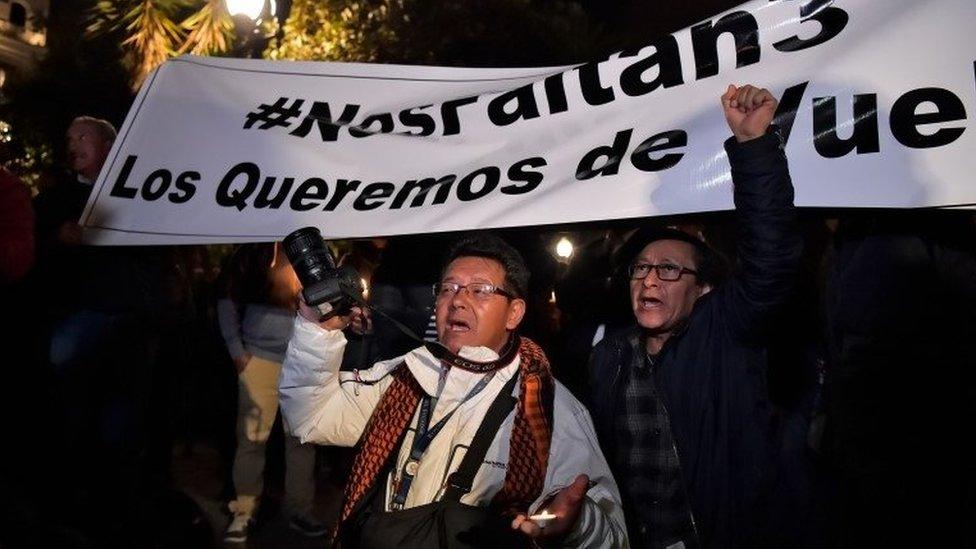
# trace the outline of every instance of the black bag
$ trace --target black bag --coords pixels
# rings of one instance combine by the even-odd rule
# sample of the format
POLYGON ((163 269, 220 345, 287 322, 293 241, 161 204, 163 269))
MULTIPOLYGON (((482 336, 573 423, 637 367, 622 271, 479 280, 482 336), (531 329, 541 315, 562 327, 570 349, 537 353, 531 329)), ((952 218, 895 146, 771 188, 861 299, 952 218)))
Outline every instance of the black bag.
POLYGON ((528 538, 511 528, 509 519, 489 508, 472 506, 461 503, 460 498, 467 493, 490 445, 502 422, 512 410, 517 399, 512 396, 517 374, 504 387, 491 405, 457 471, 450 475, 447 489, 440 501, 399 511, 385 512, 381 492, 375 485, 361 507, 342 528, 339 538, 342 549, 420 549, 439 548, 443 549, 508 548, 531 547, 528 538))
POLYGON ((374 509, 364 521, 357 547, 361 549, 381 549, 388 548, 409 549, 428 549, 432 548, 453 549, 528 547, 528 538, 511 529, 511 521, 484 507, 476 507, 445 499, 440 501, 400 511, 386 512, 374 509))

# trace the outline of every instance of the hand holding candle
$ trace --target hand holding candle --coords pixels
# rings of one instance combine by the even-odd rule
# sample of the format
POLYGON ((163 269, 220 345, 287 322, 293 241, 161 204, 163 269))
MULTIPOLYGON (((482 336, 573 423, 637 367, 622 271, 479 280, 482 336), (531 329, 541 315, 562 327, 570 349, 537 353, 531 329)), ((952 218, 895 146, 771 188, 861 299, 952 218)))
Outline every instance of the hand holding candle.
POLYGON ((528 536, 541 542, 548 541, 557 541, 566 537, 572 530, 579 516, 586 493, 590 486, 589 479, 586 475, 578 475, 573 483, 558 492, 551 501, 543 505, 543 510, 531 516, 520 514, 515 518, 512 524, 513 529, 519 530, 528 536))
POLYGON ((349 326, 350 329, 355 333, 362 336, 372 333, 373 324, 371 319, 372 315, 372 311, 370 309, 357 307, 353 307, 353 312, 349 326))

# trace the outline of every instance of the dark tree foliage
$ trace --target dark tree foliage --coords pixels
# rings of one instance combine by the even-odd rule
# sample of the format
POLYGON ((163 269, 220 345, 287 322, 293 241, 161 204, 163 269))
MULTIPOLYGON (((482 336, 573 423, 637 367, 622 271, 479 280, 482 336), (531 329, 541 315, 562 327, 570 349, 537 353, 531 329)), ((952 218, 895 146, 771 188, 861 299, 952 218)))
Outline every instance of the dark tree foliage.
POLYGON ((597 22, 611 37, 606 41, 610 49, 603 53, 644 46, 652 41, 655 37, 680 30, 712 16, 741 4, 746 0, 698 0, 694 2, 683 2, 671 0, 656 1, 640 0, 580 0, 583 8, 593 21, 597 22))
POLYGON ((265 53, 266 57, 277 59, 350 61, 455 66, 490 67, 545 66, 589 61, 620 50, 647 45, 657 36, 675 31, 741 3, 737 0, 707 0, 690 4, 685 2, 651 2, 631 0, 498 0, 475 2, 443 2, 428 0, 292 0, 290 14, 277 39, 271 43, 265 53))
POLYGON ((489 2, 439 2, 423 0, 294 0, 280 39, 270 44, 265 56, 277 59, 352 61, 453 66, 491 67, 538 66, 566 64, 585 61, 600 51, 600 32, 577 3, 560 0, 496 0, 489 2))
POLYGON ((48 23, 47 54, 33 73, 10 80, 4 91, 7 101, 0 105, 0 118, 11 125, 11 156, 15 157, 14 168, 20 167, 28 181, 36 184, 43 173, 64 164, 64 136, 68 125, 74 117, 84 114, 106 119, 119 126, 123 120, 134 97, 127 84, 128 76, 120 62, 120 52, 116 41, 109 37, 90 39, 84 37, 85 14, 90 5, 89 1, 54 3, 48 23))

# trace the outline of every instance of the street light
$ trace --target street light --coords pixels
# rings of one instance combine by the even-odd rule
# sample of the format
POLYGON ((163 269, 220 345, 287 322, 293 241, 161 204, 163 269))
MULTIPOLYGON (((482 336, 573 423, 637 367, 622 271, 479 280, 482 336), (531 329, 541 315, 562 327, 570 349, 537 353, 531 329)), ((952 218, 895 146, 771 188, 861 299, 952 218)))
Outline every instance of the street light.
MULTIPOLYGON (((233 16, 242 15, 253 21, 257 21, 265 12, 266 5, 269 1, 267 0, 226 0, 226 6, 229 13, 233 16)), ((268 13, 275 13, 275 0, 270 0, 270 3, 268 13)))
POLYGON ((231 14, 234 21, 236 40, 232 53, 232 57, 260 58, 270 38, 274 35, 274 31, 263 21, 276 15, 276 5, 275 0, 225 0, 226 9, 231 14))
POLYGON ((555 250, 557 256, 563 260, 568 260, 572 255, 574 251, 574 247, 572 243, 568 238, 564 236, 557 242, 555 250))

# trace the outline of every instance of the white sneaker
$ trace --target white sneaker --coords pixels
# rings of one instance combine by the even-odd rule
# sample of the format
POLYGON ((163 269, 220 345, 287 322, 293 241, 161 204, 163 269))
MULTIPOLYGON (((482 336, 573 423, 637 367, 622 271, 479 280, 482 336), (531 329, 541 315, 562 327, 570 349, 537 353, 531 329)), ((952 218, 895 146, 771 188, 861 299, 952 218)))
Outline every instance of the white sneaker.
POLYGON ((247 539, 249 530, 252 528, 254 522, 251 515, 243 514, 235 514, 224 533, 224 542, 237 543, 244 543, 247 539))

